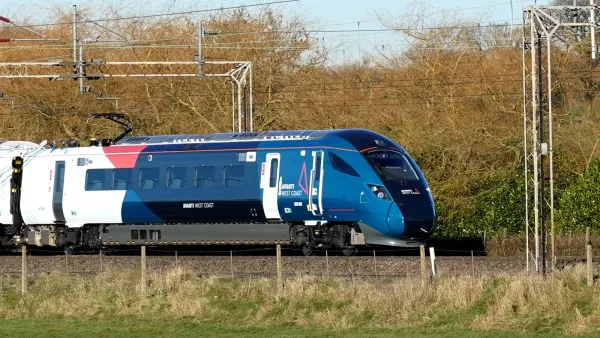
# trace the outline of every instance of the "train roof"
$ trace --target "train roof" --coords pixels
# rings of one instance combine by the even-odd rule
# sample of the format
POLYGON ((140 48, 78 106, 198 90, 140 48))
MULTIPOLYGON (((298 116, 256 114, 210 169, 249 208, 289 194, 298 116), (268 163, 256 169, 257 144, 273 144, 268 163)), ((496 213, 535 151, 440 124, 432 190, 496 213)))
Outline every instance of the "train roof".
POLYGON ((394 142, 382 135, 372 131, 363 129, 332 129, 330 130, 299 130, 277 131, 250 132, 230 133, 217 133, 205 135, 195 134, 166 135, 144 136, 132 136, 124 138, 118 141, 116 145, 174 144, 193 143, 245 142, 257 142, 283 140, 291 141, 300 140, 317 140, 325 138, 328 136, 336 136, 345 139, 358 150, 378 147, 395 148, 404 152, 405 150, 394 142))
POLYGON ((229 133, 217 133, 204 135, 198 134, 161 135, 151 136, 133 136, 124 138, 116 143, 117 145, 134 144, 191 143, 218 142, 253 141, 280 140, 293 140, 320 139, 334 130, 292 130, 290 131, 275 131, 253 132, 229 133))

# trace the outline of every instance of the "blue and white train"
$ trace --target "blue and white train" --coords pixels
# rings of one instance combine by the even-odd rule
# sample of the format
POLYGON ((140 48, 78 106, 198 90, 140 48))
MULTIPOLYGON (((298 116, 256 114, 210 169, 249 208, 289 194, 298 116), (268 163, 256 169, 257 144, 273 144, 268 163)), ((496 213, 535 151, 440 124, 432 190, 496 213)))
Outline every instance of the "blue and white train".
POLYGON ((403 148, 380 134, 362 129, 291 131, 126 137, 114 144, 53 148, 27 142, 5 142, 0 145, 0 218, 2 236, 14 244, 99 248, 118 245, 215 245, 288 244, 304 248, 307 255, 316 247, 336 247, 351 255, 359 245, 418 246, 433 233, 436 219, 433 197, 423 174, 415 162, 403 148))

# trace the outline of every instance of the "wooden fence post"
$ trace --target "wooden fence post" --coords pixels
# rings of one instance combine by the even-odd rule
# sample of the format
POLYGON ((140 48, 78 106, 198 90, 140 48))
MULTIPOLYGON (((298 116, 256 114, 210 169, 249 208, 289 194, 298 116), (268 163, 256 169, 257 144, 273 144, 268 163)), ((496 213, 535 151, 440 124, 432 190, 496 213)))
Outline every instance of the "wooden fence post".
POLYGON ((141 289, 142 293, 146 292, 147 281, 146 270, 147 272, 146 251, 146 246, 144 245, 145 246, 141 246, 141 289))
POLYGON ((327 250, 325 251, 326 255, 326 269, 328 279, 330 277, 329 262, 328 256, 328 252, 327 250))
POLYGON ((474 260, 474 253, 472 249, 471 252, 471 257, 472 273, 473 278, 475 275, 474 260))
POLYGON ((420 253, 421 273, 421 278, 422 282, 425 282, 427 280, 427 276, 426 259, 425 247, 426 246, 422 245, 420 247, 420 253))
POLYGON ((230 264, 231 274, 231 278, 234 279, 234 273, 233 256, 233 252, 234 251, 230 250, 230 264))
POLYGON ((22 295, 27 293, 27 247, 23 244, 21 247, 22 256, 21 254, 22 262, 22 269, 21 274, 22 276, 21 291, 22 295))
POLYGON ((591 287, 594 283, 593 264, 593 253, 590 234, 590 226, 586 227, 586 271, 587 281, 587 285, 591 287))
POLYGON ((281 245, 278 244, 276 247, 276 258, 277 278, 277 288, 279 294, 282 291, 283 287, 283 280, 281 264, 281 245))
POLYGON ((373 250, 373 254, 374 270, 376 278, 378 277, 377 267, 376 256, 376 252, 377 251, 373 250))

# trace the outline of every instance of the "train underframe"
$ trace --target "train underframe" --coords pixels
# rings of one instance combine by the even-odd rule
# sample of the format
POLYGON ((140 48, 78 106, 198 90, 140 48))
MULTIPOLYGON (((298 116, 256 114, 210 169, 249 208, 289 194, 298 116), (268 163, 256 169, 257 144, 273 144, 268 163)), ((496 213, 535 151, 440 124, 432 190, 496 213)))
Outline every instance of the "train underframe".
POLYGON ((358 246, 365 245, 364 237, 357 224, 330 223, 324 222, 298 223, 271 222, 267 223, 209 223, 187 224, 104 224, 88 225, 78 228, 70 228, 64 225, 27 225, 17 229, 11 225, 4 225, 0 234, 5 242, 14 246, 22 245, 62 247, 69 251, 77 249, 92 250, 100 250, 117 246, 130 245, 270 245, 274 244, 289 245, 302 249, 304 255, 310 256, 318 249, 336 248, 342 250, 343 254, 348 256, 356 254, 358 246))

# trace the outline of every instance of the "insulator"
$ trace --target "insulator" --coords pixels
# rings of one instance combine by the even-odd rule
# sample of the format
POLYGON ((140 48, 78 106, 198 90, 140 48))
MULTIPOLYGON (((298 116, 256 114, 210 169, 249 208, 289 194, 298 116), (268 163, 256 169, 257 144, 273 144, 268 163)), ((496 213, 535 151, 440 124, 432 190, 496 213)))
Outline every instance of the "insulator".
POLYGON ((2 21, 7 23, 11 23, 10 19, 6 18, 7 17, 0 16, 0 21, 2 21))

